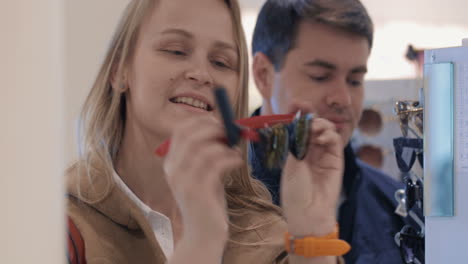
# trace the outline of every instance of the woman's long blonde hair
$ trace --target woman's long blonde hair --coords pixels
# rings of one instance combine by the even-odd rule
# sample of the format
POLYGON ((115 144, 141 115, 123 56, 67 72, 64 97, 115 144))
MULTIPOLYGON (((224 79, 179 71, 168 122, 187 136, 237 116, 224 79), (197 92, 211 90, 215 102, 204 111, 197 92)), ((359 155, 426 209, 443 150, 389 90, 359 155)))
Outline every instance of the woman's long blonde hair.
MULTIPOLYGON (((106 187, 96 201, 90 201, 83 197, 78 198, 90 203, 96 202, 106 197, 114 185, 112 176, 113 172, 113 163, 117 156, 122 140, 125 123, 125 94, 111 87, 111 80, 131 62, 140 27, 154 6, 157 0, 131 0, 125 10, 116 31, 96 79, 82 109, 80 121, 80 160, 69 169, 78 169, 86 171, 78 174, 89 178, 80 180, 91 180, 96 171, 99 177, 105 177, 106 187)), ((247 161, 242 167, 231 174, 226 185, 226 194, 229 217, 241 216, 246 210, 280 212, 278 207, 272 204, 270 194, 263 184, 251 177, 247 161)), ((237 118, 245 118, 248 114, 248 52, 243 29, 241 23, 240 8, 237 0, 224 0, 230 10, 238 49, 240 65, 239 71, 240 85, 237 96, 237 103, 234 107, 237 118)), ((244 141, 241 147, 245 161, 247 159, 247 145, 244 141)), ((232 229, 245 230, 245 227, 236 227, 231 223, 232 229)))

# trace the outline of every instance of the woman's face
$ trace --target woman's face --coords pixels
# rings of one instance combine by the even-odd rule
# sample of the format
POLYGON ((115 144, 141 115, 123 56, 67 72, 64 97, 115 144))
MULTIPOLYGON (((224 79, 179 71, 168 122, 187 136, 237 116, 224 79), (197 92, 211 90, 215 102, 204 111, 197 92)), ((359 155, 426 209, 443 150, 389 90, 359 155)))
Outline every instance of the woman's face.
POLYGON ((213 92, 213 88, 217 86, 225 87, 232 101, 237 93, 239 78, 239 61, 232 20, 227 5, 221 0, 159 0, 150 15, 142 25, 131 64, 126 78, 127 90, 127 129, 132 129, 144 135, 164 139, 169 137, 174 126, 179 122, 202 115, 213 115, 217 113, 213 92))

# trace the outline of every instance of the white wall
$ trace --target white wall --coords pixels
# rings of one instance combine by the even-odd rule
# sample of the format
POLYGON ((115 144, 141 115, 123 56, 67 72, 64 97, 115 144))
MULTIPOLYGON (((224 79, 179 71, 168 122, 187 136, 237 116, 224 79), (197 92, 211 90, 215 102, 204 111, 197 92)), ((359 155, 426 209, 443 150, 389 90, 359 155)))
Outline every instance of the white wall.
POLYGON ((64 66, 63 45, 63 6, 60 0, 17 0, 0 2, 0 30, 1 34, 0 47, 0 78, 1 82, 0 105, 1 124, 0 129, 0 156, 1 166, 0 185, 2 189, 0 193, 0 225, 1 229, 0 242, 0 263, 28 264, 33 263, 64 263, 65 244, 62 236, 64 228, 63 191, 62 173, 63 169, 63 72, 64 66))
MULTIPOLYGON (((361 0, 372 16, 374 21, 379 24, 394 20, 413 20, 422 22, 437 23, 439 24, 444 23, 461 24, 468 25, 468 18, 466 15, 466 11, 468 8, 468 3, 464 0, 449 0, 445 1, 433 0, 411 0, 413 1, 401 0, 386 1, 380 0, 361 0)), ((266 0, 239 0, 243 8, 248 9, 259 9, 266 0)), ((288 1, 296 1, 294 0, 285 0, 288 1)))
POLYGON ((65 72, 66 84, 66 93, 65 126, 66 130, 65 161, 67 165, 72 162, 78 157, 77 138, 77 122, 79 113, 82 105, 93 83, 103 59, 107 46, 110 41, 120 15, 129 0, 67 0, 65 3, 65 13, 66 55, 67 59, 65 72))

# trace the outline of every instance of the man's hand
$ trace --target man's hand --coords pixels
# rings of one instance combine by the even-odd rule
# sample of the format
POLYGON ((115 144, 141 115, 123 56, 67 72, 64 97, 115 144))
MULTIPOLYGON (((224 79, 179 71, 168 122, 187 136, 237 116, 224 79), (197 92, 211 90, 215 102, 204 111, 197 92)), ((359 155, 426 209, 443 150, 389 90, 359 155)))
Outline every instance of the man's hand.
POLYGON ((303 161, 296 160, 290 153, 282 173, 281 194, 282 206, 287 219, 289 232, 293 235, 300 236, 321 236, 333 232, 336 222, 336 216, 337 204, 341 188, 344 165, 343 148, 340 135, 336 131, 334 124, 325 119, 319 118, 314 118, 309 132, 310 136, 307 154, 303 161))

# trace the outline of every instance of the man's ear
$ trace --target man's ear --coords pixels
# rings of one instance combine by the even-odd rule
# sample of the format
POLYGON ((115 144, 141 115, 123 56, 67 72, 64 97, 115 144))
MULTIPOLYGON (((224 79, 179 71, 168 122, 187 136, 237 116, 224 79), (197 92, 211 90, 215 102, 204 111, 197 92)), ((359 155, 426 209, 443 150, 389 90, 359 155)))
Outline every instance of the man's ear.
POLYGON ((253 59, 252 71, 253 73, 255 83, 259 92, 262 96, 264 100, 269 100, 271 96, 273 87, 275 71, 274 65, 272 64, 270 60, 264 53, 260 52, 256 52, 253 59))

